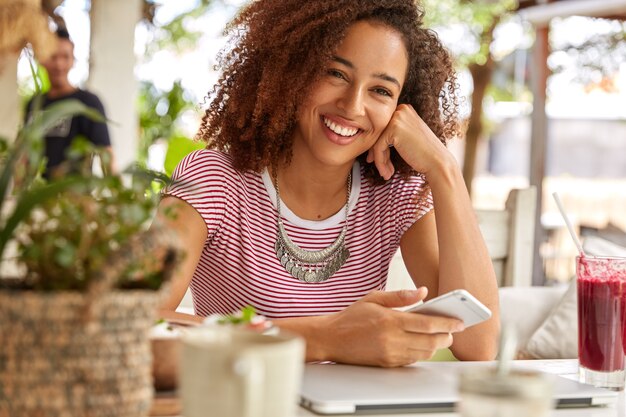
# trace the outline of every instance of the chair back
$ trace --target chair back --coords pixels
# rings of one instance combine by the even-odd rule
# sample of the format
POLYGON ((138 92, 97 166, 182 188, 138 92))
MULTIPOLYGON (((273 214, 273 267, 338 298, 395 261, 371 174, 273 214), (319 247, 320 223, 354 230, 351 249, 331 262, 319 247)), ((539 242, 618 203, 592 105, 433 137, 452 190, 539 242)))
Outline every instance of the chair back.
MULTIPOLYGON (((511 191, 507 199, 504 210, 475 210, 481 232, 485 240, 496 274, 499 286, 531 286, 532 284, 535 209, 536 199, 536 188, 532 186, 524 189, 515 189, 511 191)), ((399 249, 391 261, 386 290, 394 290, 415 287, 405 267, 399 249)))
POLYGON ((507 199, 504 210, 476 210, 478 222, 494 266, 499 286, 532 286, 533 255, 535 224, 536 187, 532 186, 528 188, 512 190, 507 199))

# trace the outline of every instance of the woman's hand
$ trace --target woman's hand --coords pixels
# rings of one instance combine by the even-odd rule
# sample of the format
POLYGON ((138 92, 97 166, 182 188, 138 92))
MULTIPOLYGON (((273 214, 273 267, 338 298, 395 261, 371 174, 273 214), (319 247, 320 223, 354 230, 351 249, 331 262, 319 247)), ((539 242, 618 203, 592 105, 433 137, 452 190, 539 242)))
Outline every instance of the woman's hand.
POLYGON ((443 160, 452 157, 443 144, 422 119, 410 104, 401 104, 397 108, 386 128, 372 148, 368 151, 367 162, 374 162, 381 176, 388 180, 393 174, 395 169, 390 159, 390 147, 394 147, 402 158, 415 170, 426 175, 443 160))
POLYGON ((462 322, 456 319, 440 317, 398 311, 391 308, 407 306, 425 298, 428 290, 423 287, 414 291, 372 292, 343 311, 327 317, 322 334, 318 335, 325 351, 322 355, 324 359, 342 363, 391 367, 401 366, 428 359, 439 349, 449 347, 452 343, 452 333, 464 330, 462 322))

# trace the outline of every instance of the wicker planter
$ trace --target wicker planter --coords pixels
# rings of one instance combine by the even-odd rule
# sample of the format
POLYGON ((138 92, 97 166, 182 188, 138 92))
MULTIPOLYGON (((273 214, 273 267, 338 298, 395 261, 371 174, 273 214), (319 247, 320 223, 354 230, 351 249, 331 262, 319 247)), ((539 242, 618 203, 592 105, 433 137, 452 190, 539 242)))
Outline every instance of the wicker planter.
POLYGON ((85 296, 79 293, 61 292, 48 293, 0 290, 0 417, 36 416, 75 417, 139 417, 148 415, 153 394, 151 376, 151 353, 148 331, 154 323, 159 296, 157 291, 114 291, 102 296, 88 311, 85 306, 85 296))

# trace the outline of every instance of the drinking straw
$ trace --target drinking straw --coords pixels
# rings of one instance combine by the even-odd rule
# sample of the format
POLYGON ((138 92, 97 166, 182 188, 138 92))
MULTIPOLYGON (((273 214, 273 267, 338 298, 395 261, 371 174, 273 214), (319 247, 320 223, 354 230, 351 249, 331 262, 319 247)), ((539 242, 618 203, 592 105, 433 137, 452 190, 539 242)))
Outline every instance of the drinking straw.
POLYGON ((566 214, 560 199, 557 192, 553 192, 552 195, 564 220, 568 230, 572 238, 580 253, 581 257, 585 257, 586 255, 580 242, 580 241, 575 233, 573 228, 566 214))
POLYGON ((510 323, 502 328, 501 335, 500 333, 499 359, 497 363, 496 372, 498 376, 505 376, 510 372, 512 363, 517 349, 517 333, 515 328, 510 323))

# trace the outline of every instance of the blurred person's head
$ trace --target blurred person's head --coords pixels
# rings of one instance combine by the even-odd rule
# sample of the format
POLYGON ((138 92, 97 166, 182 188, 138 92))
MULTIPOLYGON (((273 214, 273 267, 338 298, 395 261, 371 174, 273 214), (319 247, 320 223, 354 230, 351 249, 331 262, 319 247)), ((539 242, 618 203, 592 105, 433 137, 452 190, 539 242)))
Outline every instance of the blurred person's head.
POLYGON ((57 43, 56 49, 47 61, 42 62, 42 64, 47 70, 52 89, 58 89, 70 86, 68 76, 69 72, 74 64, 74 44, 70 39, 69 34, 66 29, 60 28, 56 31, 57 43))

